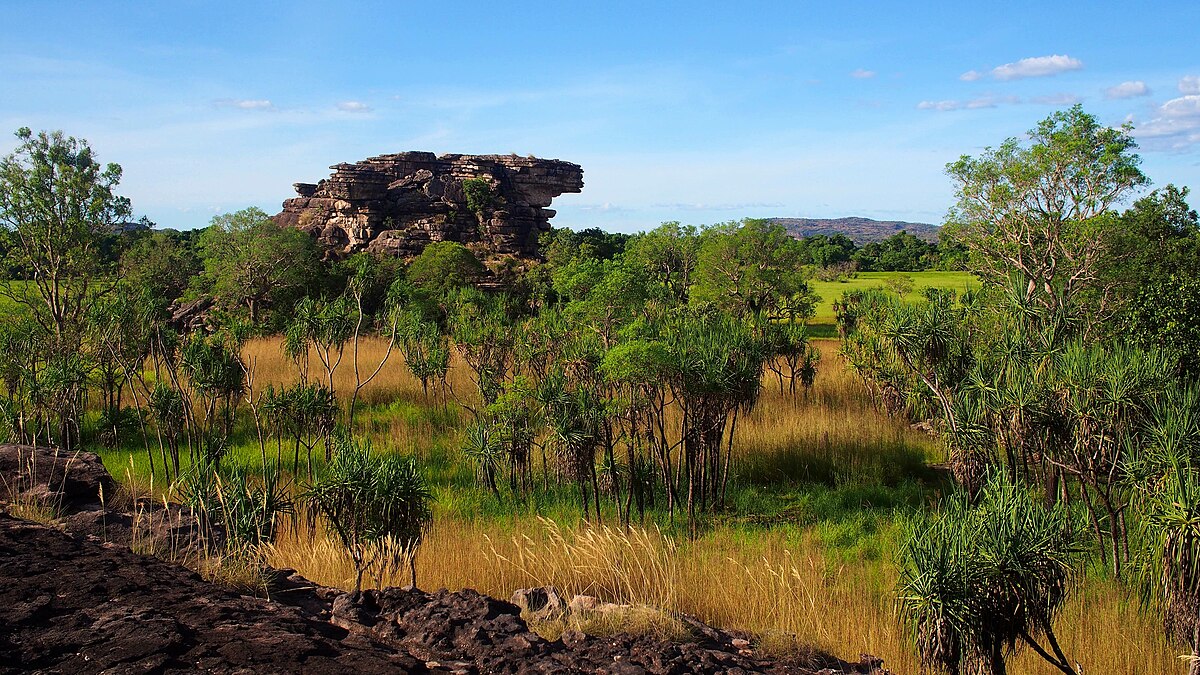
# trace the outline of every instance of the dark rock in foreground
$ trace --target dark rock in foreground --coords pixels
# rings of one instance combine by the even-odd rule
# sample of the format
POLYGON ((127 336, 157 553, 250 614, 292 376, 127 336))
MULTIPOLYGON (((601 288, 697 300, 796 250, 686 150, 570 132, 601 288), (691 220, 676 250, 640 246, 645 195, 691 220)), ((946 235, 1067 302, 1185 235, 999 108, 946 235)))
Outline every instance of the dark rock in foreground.
MULTIPOLYGON (((101 487, 112 482, 96 455, 78 453, 67 468, 61 452, 25 446, 0 446, 0 477, 11 482, 25 465, 35 467, 44 482, 25 477, 26 491, 58 495, 62 512, 56 528, 20 520, 0 511, 0 675, 29 672, 74 673, 459 673, 476 674, 499 673, 771 673, 788 674, 881 673, 879 660, 864 656, 861 663, 851 664, 826 656, 787 660, 769 659, 753 650, 748 639, 681 617, 693 634, 693 641, 672 642, 641 635, 590 636, 571 629, 552 642, 529 630, 519 606, 469 590, 428 592, 395 588, 365 591, 357 599, 337 589, 317 586, 289 570, 277 571, 269 600, 241 595, 206 582, 184 567, 136 553, 111 539, 129 542, 138 524, 128 515, 98 503, 101 487)), ((174 505, 165 505, 166 528, 154 535, 193 545, 194 527, 174 505)), ((536 592, 520 595, 528 603, 536 592)))
POLYGON ((102 501, 106 496, 110 499, 116 495, 116 485, 97 454, 82 451, 74 452, 28 445, 0 444, 0 501, 30 500, 67 509, 77 508, 102 501))
POLYGON ((446 240, 467 243, 477 242, 494 253, 528 256, 537 253, 537 237, 549 228, 549 220, 556 213, 548 207, 555 196, 582 191, 582 167, 568 162, 513 155, 468 155, 409 152, 377 156, 352 164, 335 164, 332 176, 316 184, 296 183, 298 197, 286 200, 275 219, 280 224, 299 228, 313 235, 336 256, 366 250, 400 256, 418 255, 429 242, 446 240), (464 180, 480 179, 487 185, 490 197, 471 206, 464 191, 464 180))

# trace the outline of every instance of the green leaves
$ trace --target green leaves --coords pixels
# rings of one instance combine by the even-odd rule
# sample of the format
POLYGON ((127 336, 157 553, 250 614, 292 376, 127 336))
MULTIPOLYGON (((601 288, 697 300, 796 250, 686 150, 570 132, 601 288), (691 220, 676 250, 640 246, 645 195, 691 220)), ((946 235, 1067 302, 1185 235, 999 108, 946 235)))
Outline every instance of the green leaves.
POLYGON ((337 440, 334 456, 324 472, 299 498, 311 527, 323 518, 333 528, 353 559, 358 572, 355 591, 360 591, 363 572, 384 561, 382 557, 396 546, 413 556, 432 520, 431 493, 414 460, 393 455, 374 455, 368 441, 357 442, 347 436, 337 440))
POLYGON ((1030 642, 1043 635, 1053 642, 1053 620, 1066 599, 1082 550, 1072 530, 1067 512, 1063 508, 1044 509, 1025 488, 1007 483, 997 473, 986 483, 974 506, 963 492, 949 498, 938 513, 914 515, 904 523, 904 541, 899 555, 900 573, 897 590, 901 619, 910 630, 923 664, 950 672, 1003 672, 993 667, 1014 650, 1019 641, 1030 642))

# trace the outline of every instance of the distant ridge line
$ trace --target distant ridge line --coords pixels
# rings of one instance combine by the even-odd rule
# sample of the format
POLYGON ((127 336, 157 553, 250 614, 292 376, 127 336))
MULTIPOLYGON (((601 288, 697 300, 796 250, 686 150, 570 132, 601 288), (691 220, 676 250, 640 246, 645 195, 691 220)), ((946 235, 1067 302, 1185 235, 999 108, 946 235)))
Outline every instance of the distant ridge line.
POLYGON ((902 221, 881 221, 860 217, 847 217, 831 219, 805 218, 777 218, 766 219, 772 222, 783 225, 792 236, 799 238, 817 235, 827 235, 842 234, 848 237, 858 246, 873 242, 881 241, 902 231, 930 242, 937 242, 940 228, 932 224, 902 221))

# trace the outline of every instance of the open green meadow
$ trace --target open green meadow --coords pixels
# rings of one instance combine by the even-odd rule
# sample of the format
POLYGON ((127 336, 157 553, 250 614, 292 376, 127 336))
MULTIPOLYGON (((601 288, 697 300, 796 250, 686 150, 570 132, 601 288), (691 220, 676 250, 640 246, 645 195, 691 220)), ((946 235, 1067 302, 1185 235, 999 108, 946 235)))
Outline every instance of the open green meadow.
POLYGON ((979 287, 979 281, 973 274, 963 271, 926 271, 922 272, 858 272, 856 277, 837 281, 810 280, 809 284, 820 298, 816 306, 816 314, 809 323, 812 328, 812 335, 820 337, 831 337, 836 335, 834 328, 836 321, 833 305, 845 292, 886 286, 889 279, 906 276, 912 279, 913 290, 906 295, 906 299, 917 300, 925 287, 950 288, 960 292, 970 287, 979 287))

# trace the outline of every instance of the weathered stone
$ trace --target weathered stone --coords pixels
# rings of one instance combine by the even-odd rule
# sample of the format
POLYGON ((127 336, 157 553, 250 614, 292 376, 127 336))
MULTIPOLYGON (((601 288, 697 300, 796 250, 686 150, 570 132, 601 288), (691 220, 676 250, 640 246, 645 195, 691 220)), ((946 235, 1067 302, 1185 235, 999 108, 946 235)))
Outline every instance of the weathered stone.
POLYGON ((116 495, 115 484, 99 457, 94 453, 24 445, 0 444, 0 486, 0 501, 14 501, 20 499, 30 499, 48 506, 67 509, 85 504, 99 503, 105 495, 110 499, 116 495))
POLYGON ((550 621, 564 618, 567 613, 566 604, 554 586, 545 586, 537 588, 519 589, 512 595, 511 602, 519 607, 532 621, 550 621))
POLYGON ((444 240, 478 244, 493 253, 529 256, 536 254, 539 234, 549 229, 549 220, 556 212, 547 208, 555 196, 582 191, 582 167, 568 162, 513 155, 441 155, 425 152, 407 152, 377 156, 357 163, 332 165, 333 175, 317 184, 295 183, 297 197, 285 201, 275 221, 310 232, 335 257, 365 250, 405 257, 416 255, 430 242, 444 240), (476 212, 469 208, 462 184, 467 179, 484 179, 492 188, 492 199, 476 212))

